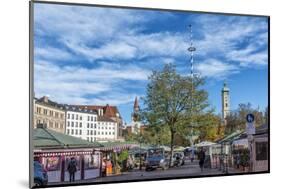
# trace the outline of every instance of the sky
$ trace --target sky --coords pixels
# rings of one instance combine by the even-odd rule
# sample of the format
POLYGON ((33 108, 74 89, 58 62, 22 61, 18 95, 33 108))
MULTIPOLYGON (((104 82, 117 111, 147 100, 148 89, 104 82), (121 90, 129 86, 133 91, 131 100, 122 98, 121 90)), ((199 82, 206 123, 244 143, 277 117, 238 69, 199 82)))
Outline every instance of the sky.
POLYGON ((221 111, 221 90, 225 80, 230 90, 230 104, 231 110, 235 110, 239 103, 251 103, 254 108, 258 107, 262 110, 267 106, 268 98, 268 25, 266 17, 240 16, 187 12, 134 9, 124 9, 96 7, 34 3, 34 89, 36 97, 49 96, 51 100, 61 103, 74 104, 104 105, 108 104, 117 106, 125 122, 130 123, 132 110, 135 97, 141 97, 145 96, 148 77, 155 70, 161 70, 166 63, 174 63, 178 72, 182 75, 188 75, 190 71, 190 55, 187 50, 190 44, 188 25, 192 25, 193 35, 193 43, 196 48, 194 55, 194 71, 207 79, 203 88, 208 91, 210 106, 214 108, 218 115, 221 111))

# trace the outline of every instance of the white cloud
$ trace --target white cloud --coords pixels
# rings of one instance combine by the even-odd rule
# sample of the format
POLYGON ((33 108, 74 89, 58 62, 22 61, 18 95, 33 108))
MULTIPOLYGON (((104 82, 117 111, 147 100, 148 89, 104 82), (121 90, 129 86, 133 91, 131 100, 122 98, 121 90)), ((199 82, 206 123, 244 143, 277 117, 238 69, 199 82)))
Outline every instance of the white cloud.
POLYGON ((34 49, 34 53, 35 57, 41 59, 39 58, 54 60, 68 60, 72 58, 73 58, 72 54, 67 52, 67 51, 61 49, 48 46, 43 47, 45 48, 41 47, 35 47, 34 49))
POLYGON ((202 30, 204 34, 202 39, 195 41, 198 51, 196 52, 200 56, 204 56, 204 58, 213 58, 220 55, 222 59, 225 59, 230 62, 235 62, 236 64, 246 66, 244 65, 250 66, 257 65, 255 66, 267 65, 267 59, 265 58, 267 55, 267 50, 257 52, 258 49, 267 49, 268 40, 267 37, 267 22, 259 18, 255 18, 239 17, 240 16, 232 17, 224 17, 223 21, 221 18, 214 15, 208 15, 199 17, 198 22, 202 22, 202 30), (251 60, 251 65, 249 63, 251 60), (243 45, 240 43, 244 43, 243 45))
POLYGON ((224 78, 232 74, 239 73, 239 69, 238 66, 233 65, 221 62, 221 61, 214 59, 209 59, 204 62, 197 65, 196 70, 197 71, 203 76, 208 77, 212 77, 218 79, 226 79, 224 78))
MULTIPOLYGON (((188 46, 187 40, 188 32, 183 33, 171 31, 143 32, 147 23, 167 18, 144 13, 140 11, 120 9, 110 9, 87 7, 77 7, 62 5, 37 5, 35 9, 35 31, 37 39, 44 39, 48 37, 65 47, 59 49, 43 42, 37 44, 35 51, 35 92, 39 95, 49 94, 61 102, 86 104, 91 102, 99 104, 106 101, 115 104, 127 104, 135 94, 122 91, 123 81, 146 81, 151 69, 155 65, 171 62, 177 63, 176 61, 185 57, 189 60, 186 50, 188 46), (79 67, 78 62, 69 66, 59 67, 59 60, 72 60, 76 58, 89 60, 94 68, 79 67), (90 97, 95 94, 95 98, 90 97)), ((267 65, 267 27, 266 22, 258 22, 254 18, 238 17, 230 17, 222 19, 216 15, 206 15, 202 16, 194 16, 195 23, 194 34, 194 43, 197 49, 195 53, 195 69, 204 76, 217 79, 221 79, 240 72, 243 69, 267 65), (199 58, 202 62, 196 62, 199 58)))
POLYGON ((71 104, 97 102, 100 100, 100 102, 105 101, 104 94, 111 95, 113 96, 106 100, 116 104, 127 103, 129 93, 122 90, 122 83, 124 80, 128 81, 145 81, 150 73, 150 71, 139 68, 135 66, 129 66, 125 68, 106 63, 99 67, 90 69, 74 66, 60 67, 50 62, 42 61, 39 60, 35 65, 35 90, 36 96, 42 96, 48 94, 57 101, 71 104), (95 98, 87 97, 95 95, 95 98), (112 95, 117 94, 117 96, 112 95))

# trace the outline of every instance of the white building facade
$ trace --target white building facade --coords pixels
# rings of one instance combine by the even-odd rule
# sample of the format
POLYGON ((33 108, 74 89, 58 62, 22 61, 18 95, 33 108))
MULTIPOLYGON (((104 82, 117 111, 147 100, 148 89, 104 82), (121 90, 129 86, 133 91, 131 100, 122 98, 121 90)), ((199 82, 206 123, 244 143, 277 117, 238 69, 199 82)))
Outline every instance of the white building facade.
POLYGON ((118 139, 117 134, 118 127, 117 122, 109 118, 102 116, 98 116, 98 122, 96 130, 96 140, 102 142, 111 141, 115 141, 118 139))
POLYGON ((117 138, 117 123, 110 119, 99 116, 98 115, 96 111, 84 109, 81 109, 75 106, 69 107, 66 106, 66 134, 86 140, 91 142, 98 141, 115 141, 117 138))

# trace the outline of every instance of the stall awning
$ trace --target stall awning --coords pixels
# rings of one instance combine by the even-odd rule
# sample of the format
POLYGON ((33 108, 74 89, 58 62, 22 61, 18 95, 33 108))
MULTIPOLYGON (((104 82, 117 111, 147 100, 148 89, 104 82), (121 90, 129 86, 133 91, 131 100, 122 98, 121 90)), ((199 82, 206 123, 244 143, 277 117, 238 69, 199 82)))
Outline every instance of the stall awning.
POLYGON ((106 142, 102 143, 103 147, 99 148, 102 151, 120 151, 126 149, 130 149, 134 147, 139 146, 139 144, 127 142, 106 142))
POLYGON ((215 143, 208 141, 203 141, 197 144, 195 144, 195 147, 204 147, 214 145, 215 143))
POLYGON ((61 133, 45 128, 41 127, 43 128, 37 128, 33 130, 33 147, 36 149, 53 149, 82 148, 94 148, 101 147, 103 146, 99 143, 95 142, 96 143, 89 142, 86 140, 71 136, 61 133))
POLYGON ((231 142, 234 140, 235 140, 245 133, 244 131, 238 131, 240 130, 236 131, 224 137, 225 138, 220 139, 217 141, 216 142, 220 144, 224 143, 231 142))

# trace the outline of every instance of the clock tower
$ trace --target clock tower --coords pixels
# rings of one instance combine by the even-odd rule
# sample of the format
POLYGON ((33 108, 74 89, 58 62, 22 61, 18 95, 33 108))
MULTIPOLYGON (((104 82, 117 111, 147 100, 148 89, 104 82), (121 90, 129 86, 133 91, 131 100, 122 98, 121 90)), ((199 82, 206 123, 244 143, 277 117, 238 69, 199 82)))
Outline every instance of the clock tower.
POLYGON ((226 82, 224 82, 224 85, 221 92, 222 100, 222 119, 225 124, 226 124, 226 117, 229 115, 230 111, 230 90, 227 86, 226 82))

